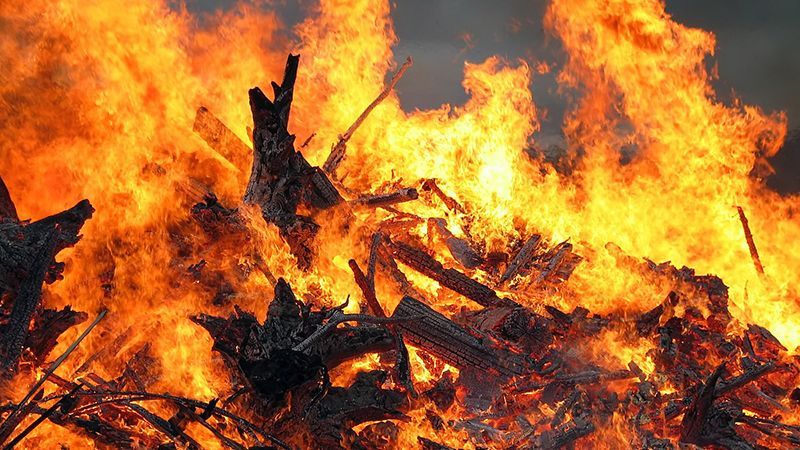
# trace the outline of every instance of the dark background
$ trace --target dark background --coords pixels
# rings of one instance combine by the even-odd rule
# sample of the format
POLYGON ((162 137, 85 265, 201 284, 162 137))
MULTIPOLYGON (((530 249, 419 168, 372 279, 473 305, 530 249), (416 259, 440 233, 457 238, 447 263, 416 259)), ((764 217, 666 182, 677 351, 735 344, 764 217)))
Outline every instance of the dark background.
MULTIPOLYGON (((414 58, 414 66, 397 85, 400 98, 405 110, 434 108, 443 103, 461 103, 467 99, 461 85, 464 61, 479 62, 492 55, 500 55, 510 60, 524 58, 530 62, 542 60, 554 65, 556 72, 561 58, 558 41, 544 33, 542 21, 547 2, 542 0, 396 0, 393 4, 392 15, 399 42, 395 48, 396 61, 402 61, 408 54, 414 58)), ((715 83, 720 99, 728 100, 733 92, 746 103, 758 105, 767 111, 787 111, 791 130, 800 126, 800 0, 667 0, 667 10, 679 23, 712 31, 717 37, 716 60, 720 79, 715 83)), ((535 76, 532 87, 537 108, 548 110, 537 140, 543 146, 560 143, 560 124, 564 109, 564 101, 555 91, 554 73, 535 76)), ((777 173, 768 180, 770 185, 782 192, 800 192, 800 133, 792 132, 784 148, 772 161, 777 173)), ((289 27, 301 20, 311 0, 279 2, 275 8, 289 27)), ((208 11, 229 6, 233 1, 189 0, 189 9, 208 11)))

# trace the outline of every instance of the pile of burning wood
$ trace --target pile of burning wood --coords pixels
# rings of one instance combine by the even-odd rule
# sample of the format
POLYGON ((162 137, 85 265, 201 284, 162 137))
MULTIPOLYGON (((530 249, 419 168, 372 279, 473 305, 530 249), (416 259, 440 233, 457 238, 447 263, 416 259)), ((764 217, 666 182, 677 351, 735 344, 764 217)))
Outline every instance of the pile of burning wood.
MULTIPOLYGON (((800 361, 764 328, 752 324, 742 332, 733 330, 726 285, 716 276, 698 276, 691 270, 629 257, 616 250, 620 266, 641 272, 645 281, 669 285, 672 290, 660 305, 636 317, 600 316, 580 307, 568 312, 549 306, 530 308, 497 292, 552 289, 566 282, 581 260, 568 242, 550 246, 537 234, 511 246, 506 254, 485 254, 468 239, 455 236, 442 219, 426 219, 400 212, 393 205, 427 196, 453 211, 464 211, 457 200, 446 195, 433 180, 422 180, 418 186, 361 196, 346 191, 334 174, 345 153, 347 141, 377 100, 343 136, 322 168, 311 166, 297 149, 287 128, 299 57, 289 55, 282 84, 273 83, 272 100, 257 88, 250 90, 255 158, 243 202, 259 207, 265 221, 277 227, 302 270, 313 266, 321 211, 337 207, 344 213, 362 208, 382 208, 395 214, 372 231, 366 262, 348 261, 363 298, 359 313, 345 313, 346 304, 327 309, 299 300, 289 285, 257 260, 255 265, 275 286, 264 322, 234 304, 228 317, 201 314, 188 318, 208 331, 228 368, 235 393, 226 399, 190 399, 149 390, 161 369, 147 345, 138 351, 116 378, 104 379, 90 370, 94 361, 115 354, 122 341, 110 342, 85 361, 70 380, 54 373, 105 314, 101 313, 63 355, 46 364, 63 331, 89 319, 82 311, 45 309, 41 301, 42 285, 59 279, 65 266, 54 259, 58 252, 77 243, 82 225, 95 211, 86 199, 62 213, 31 223, 20 221, 4 184, 0 184, 0 354, 7 379, 24 366, 43 369, 23 400, 1 405, 0 443, 10 449, 47 420, 92 439, 99 447, 206 448, 186 430, 192 425, 207 429, 221 445, 231 448, 395 448, 403 445, 398 437, 417 411, 432 432, 461 437, 460 446, 475 448, 566 448, 599 446, 614 433, 624 433, 631 448, 676 449, 681 443, 732 449, 800 447, 800 427, 783 423, 798 410, 800 361), (632 361, 625 367, 605 367, 585 355, 606 331, 646 345, 654 367, 645 370, 632 361), (409 268, 475 303, 477 308, 445 316, 406 277, 409 268), (349 386, 332 386, 328 372, 360 357, 380 353, 380 369, 358 372, 349 386), (444 265, 408 228, 423 223, 443 241, 455 264, 444 265), (405 295, 392 311, 386 311, 376 295, 375 277, 384 277, 405 295), (413 346, 437 378, 420 387, 406 346, 413 346), (147 407, 150 401, 168 405, 172 417, 163 417, 147 407), (477 268, 488 275, 491 284, 472 277, 477 268)), ((239 209, 226 207, 212 193, 192 208, 191 215, 210 243, 223 239, 247 242, 250 232, 239 209)), ((205 108, 199 109, 194 129, 216 150, 235 162, 247 147, 205 108)), ((190 266, 188 275, 217 292, 227 291, 200 261, 190 266)), ((418 447, 429 450, 452 448, 432 434, 418 436, 418 447)), ((756 257, 752 236, 746 231, 748 243, 756 257)))

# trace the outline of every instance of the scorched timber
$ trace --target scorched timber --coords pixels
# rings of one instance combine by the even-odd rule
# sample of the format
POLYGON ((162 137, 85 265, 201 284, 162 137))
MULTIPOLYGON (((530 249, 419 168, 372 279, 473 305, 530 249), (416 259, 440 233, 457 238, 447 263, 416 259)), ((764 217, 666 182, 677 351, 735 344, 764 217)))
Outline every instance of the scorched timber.
POLYGON ((485 307, 518 306, 513 301, 498 297, 495 291, 454 269, 445 269, 442 264, 429 255, 424 251, 402 242, 391 242, 392 255, 402 262, 446 287, 476 302, 485 307))
MULTIPOLYGON (((35 268, 35 261, 42 248, 50 245, 53 258, 60 251, 77 243, 80 238, 79 234, 84 222, 92 216, 94 209, 87 200, 83 200, 70 209, 26 225, 22 222, 12 220, 0 221, 0 291, 14 292, 35 268)), ((45 281, 52 283, 60 277, 63 270, 63 264, 54 262, 52 257, 46 263, 48 267, 45 281)))
POLYGON ((518 355, 504 350, 492 348, 488 344, 426 305, 410 297, 404 297, 395 309, 393 317, 418 317, 414 320, 398 322, 395 326, 402 330, 403 336, 407 342, 432 354, 452 365, 461 368, 472 368, 484 371, 493 371, 505 376, 521 375, 528 372, 524 359, 518 355))
MULTIPOLYGON (((36 343, 29 339, 31 322, 40 304, 43 283, 51 283, 59 279, 64 268, 64 264, 55 261, 55 256, 62 250, 75 244, 80 238, 79 234, 84 222, 90 218, 94 210, 88 200, 83 200, 70 209, 28 224, 18 221, 13 203, 4 185, 0 179, 0 215, 0 295, 9 294, 11 311, 0 335, 0 369, 6 371, 15 369, 27 343, 36 343)), ((52 329, 50 336, 44 340, 54 340, 56 329, 52 329)), ((34 351, 43 350, 47 345, 42 341, 43 347, 34 351)))
POLYGON ((529 264, 535 255, 535 251, 539 244, 541 239, 541 235, 532 235, 526 242, 508 266, 506 270, 500 278, 500 283, 502 284, 510 280, 519 273, 522 268, 529 264))
POLYGON ((418 198, 418 192, 413 188, 403 188, 391 193, 366 195, 356 199, 351 202, 354 206, 370 207, 374 208, 383 207, 414 200, 418 198))
POLYGON ((345 157, 347 143, 352 136, 364 121, 374 108, 378 105, 389 95, 405 72, 412 64, 410 56, 406 61, 392 78, 389 84, 379 95, 361 114, 345 133, 339 136, 339 139, 332 149, 331 152, 323 165, 323 170, 334 178, 337 169, 345 157))
POLYGON ((221 121, 205 107, 201 106, 197 111, 194 124, 193 129, 209 146, 237 168, 245 167, 248 156, 251 152, 251 148, 243 142, 221 121))
POLYGON ((244 203, 258 205, 265 220, 279 228, 282 237, 289 245, 301 269, 309 269, 314 256, 313 241, 320 227, 311 217, 298 214, 298 207, 303 206, 312 211, 323 210, 343 202, 342 197, 322 170, 309 164, 300 152, 294 149, 295 136, 287 132, 299 57, 289 54, 282 84, 272 83, 274 97, 271 101, 258 87, 249 91, 250 103, 254 124, 253 138, 254 144, 254 155, 251 173, 244 197, 244 203))
POLYGON ((445 219, 437 218, 428 219, 429 227, 435 229, 444 241, 451 255, 457 261, 464 267, 468 269, 475 269, 485 262, 480 254, 472 248, 467 240, 456 237, 447 227, 445 219))

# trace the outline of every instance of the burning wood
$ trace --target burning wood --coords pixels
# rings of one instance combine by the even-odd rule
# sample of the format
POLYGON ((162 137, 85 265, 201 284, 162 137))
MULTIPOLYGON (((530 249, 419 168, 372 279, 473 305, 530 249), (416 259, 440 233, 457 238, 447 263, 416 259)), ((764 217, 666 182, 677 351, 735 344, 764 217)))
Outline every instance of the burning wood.
POLYGON ((414 200, 418 198, 418 194, 415 188, 404 188, 391 193, 368 195, 362 196, 352 201, 351 204, 358 206, 373 207, 383 207, 414 200))
POLYGON ((294 149, 294 135, 288 134, 288 126, 299 56, 290 55, 287 60, 283 81, 280 85, 273 83, 274 98, 270 100, 258 87, 250 90, 250 102, 254 123, 254 154, 252 170, 244 197, 244 203, 258 205, 266 221, 277 226, 296 257, 300 269, 309 269, 314 256, 313 241, 320 227, 310 217, 298 214, 297 210, 300 205, 315 209, 327 209, 341 202, 342 198, 330 181, 320 169, 310 165, 301 154, 294 149))
POLYGON ((0 220, 10 220, 15 222, 19 221, 16 210, 15 206, 9 192, 1 177, 0 180, 0 220))
POLYGON ((433 192, 451 211, 464 213, 464 209, 456 200, 444 193, 438 185, 435 179, 425 179, 422 184, 422 189, 424 190, 433 192))
POLYGON ((749 224, 743 209, 741 206, 736 206, 737 210, 743 229, 748 248, 756 270, 762 277, 764 274, 764 269, 762 264, 750 229, 749 224))
POLYGON ((500 283, 502 284, 510 280, 515 276, 526 266, 530 263, 535 254, 536 247, 538 246, 541 239, 541 235, 532 235, 526 242, 508 266, 500 279, 500 283))
POLYGON ((427 222, 433 225, 438 232, 442 237, 451 255, 464 267, 468 269, 475 269, 485 262, 480 254, 472 248, 467 240, 456 237, 447 227, 444 219, 438 218, 432 218, 427 222))
MULTIPOLYGON (((41 344, 45 347, 29 347, 42 358, 48 353, 58 335, 57 329, 36 328, 37 334, 29 339, 30 325, 40 307, 43 283, 50 284, 61 278, 65 264, 55 261, 56 255, 61 251, 76 244, 80 238, 79 232, 85 221, 91 217, 94 210, 88 201, 84 200, 68 210, 31 223, 19 222, 14 205, 4 185, 0 179, 0 204, 1 210, 0 223, 0 296, 8 295, 10 300, 5 306, 12 305, 8 317, 1 317, 4 330, 0 338, 1 372, 14 371, 26 346, 41 344), (40 333, 51 333, 49 338, 40 333)), ((79 321, 67 313, 64 319, 79 321)), ((58 325, 62 332, 70 325, 58 325)))
POLYGON ((334 176, 337 169, 345 157, 346 145, 349 140, 374 108, 382 102, 391 92, 402 77, 405 72, 412 64, 412 60, 409 56, 390 82, 374 101, 368 106, 344 134, 340 135, 337 143, 335 144, 323 166, 323 170, 329 175, 334 176))
POLYGON ((249 156, 252 152, 251 147, 242 142, 226 125, 209 111, 206 107, 202 106, 197 111, 194 122, 193 129, 208 145, 222 157, 236 168, 245 167, 249 156))
POLYGON ((492 371, 504 376, 521 375, 526 373, 528 363, 518 355, 499 349, 492 348, 488 343, 483 341, 422 303, 410 297, 404 297, 395 310, 392 317, 401 318, 417 318, 404 322, 400 322, 397 326, 403 330, 406 337, 411 344, 428 352, 459 368, 473 368, 486 371, 492 371))
POLYGON ((424 251, 402 242, 391 242, 392 253, 398 260, 440 283, 444 286, 486 307, 497 306, 515 306, 513 301, 499 297, 494 290, 470 278, 464 274, 454 269, 445 269, 442 264, 429 255, 424 251))
MULTIPOLYGON (((728 289, 719 277, 697 274, 692 269, 628 257, 612 245, 605 247, 618 267, 598 267, 599 257, 580 242, 548 243, 526 226, 523 243, 518 228, 487 236, 479 228, 494 219, 478 217, 475 199, 465 199, 464 206, 444 192, 433 178, 423 180, 420 191, 405 187, 400 176, 361 196, 331 179, 344 157, 347 142, 373 108, 387 96, 411 62, 405 64, 382 93, 341 137, 322 168, 312 166, 297 149, 288 128, 300 57, 289 55, 281 84, 272 83, 272 99, 256 87, 249 92, 253 123, 253 162, 242 203, 259 207, 263 219, 278 230, 304 274, 296 284, 305 290, 299 299, 287 281, 299 273, 271 256, 283 243, 263 243, 246 207, 225 206, 210 192, 169 229, 169 241, 177 248, 164 271, 173 293, 209 293, 189 320, 207 334, 229 377, 228 389, 207 386, 205 401, 169 394, 161 379, 177 368, 133 326, 125 333, 104 335, 68 375, 53 373, 106 313, 101 314, 58 360, 42 371, 61 334, 88 317, 70 308, 48 309, 42 305, 42 285, 61 278, 64 267, 54 259, 59 251, 78 242, 80 229, 94 211, 87 200, 62 213, 31 223, 21 221, 5 186, 0 179, 0 351, 9 376, 24 361, 38 375, 22 400, 1 407, 0 443, 13 446, 34 438, 38 427, 58 426, 102 447, 203 448, 209 439, 228 448, 399 448, 412 445, 435 450, 475 446, 490 448, 592 448, 618 433, 623 445, 663 448, 686 444, 732 448, 776 447, 800 444, 800 429, 794 423, 799 401, 800 368, 796 357, 766 328, 753 324, 740 328, 728 308, 728 289), (575 249, 586 250, 593 269, 628 270, 659 292, 651 297, 630 291, 643 305, 637 310, 602 309, 598 315, 574 302, 587 282, 567 283, 581 260, 575 249), (439 285, 464 297, 457 305, 437 303, 439 285), (357 314, 348 301, 332 307, 334 295, 359 294, 363 299, 357 314), (125 354, 109 378, 106 363, 125 354), (274 290, 270 302, 259 300, 267 284, 274 290), (408 281, 406 267, 424 275, 408 281), (343 251, 338 239, 358 242, 343 251), (341 188, 359 214, 345 206, 341 188), (350 268, 353 278, 342 276, 341 267, 350 268), (452 255, 442 264, 435 255, 452 255)), ((241 169, 249 148, 205 108, 198 109, 193 129, 223 158, 241 169)), ((101 277, 104 300, 115 300, 115 255, 101 277)), ((754 265, 764 273, 742 208, 738 209, 754 265)))

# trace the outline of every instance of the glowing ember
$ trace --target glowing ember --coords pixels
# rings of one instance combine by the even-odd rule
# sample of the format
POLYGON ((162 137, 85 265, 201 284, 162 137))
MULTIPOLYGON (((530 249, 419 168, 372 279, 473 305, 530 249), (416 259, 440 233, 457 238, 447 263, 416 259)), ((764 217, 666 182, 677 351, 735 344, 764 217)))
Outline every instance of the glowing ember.
POLYGON ((551 0, 542 23, 565 47, 566 66, 491 58, 465 66, 463 86, 471 98, 463 105, 406 113, 385 77, 412 67, 397 65, 389 1, 323 1, 291 31, 261 5, 241 4, 226 12, 200 18, 159 1, 13 1, 1 3, 0 172, 0 349, 3 359, 0 387, 0 441, 22 448, 165 448, 331 447, 358 448, 674 448, 678 442, 733 448, 797 446, 800 441, 798 376, 800 257, 791 244, 800 237, 797 196, 780 196, 765 187, 754 171, 784 143, 786 116, 716 99, 706 59, 714 53, 714 35, 673 22, 660 0, 551 0), (529 87, 531 78, 552 71, 572 99, 562 127, 568 147, 557 169, 537 149, 538 111, 529 87), (382 92, 385 96, 353 132, 340 137, 382 92), (107 314, 78 347, 70 347, 97 314, 107 314), (338 166, 328 159, 333 147, 345 153, 338 166))

